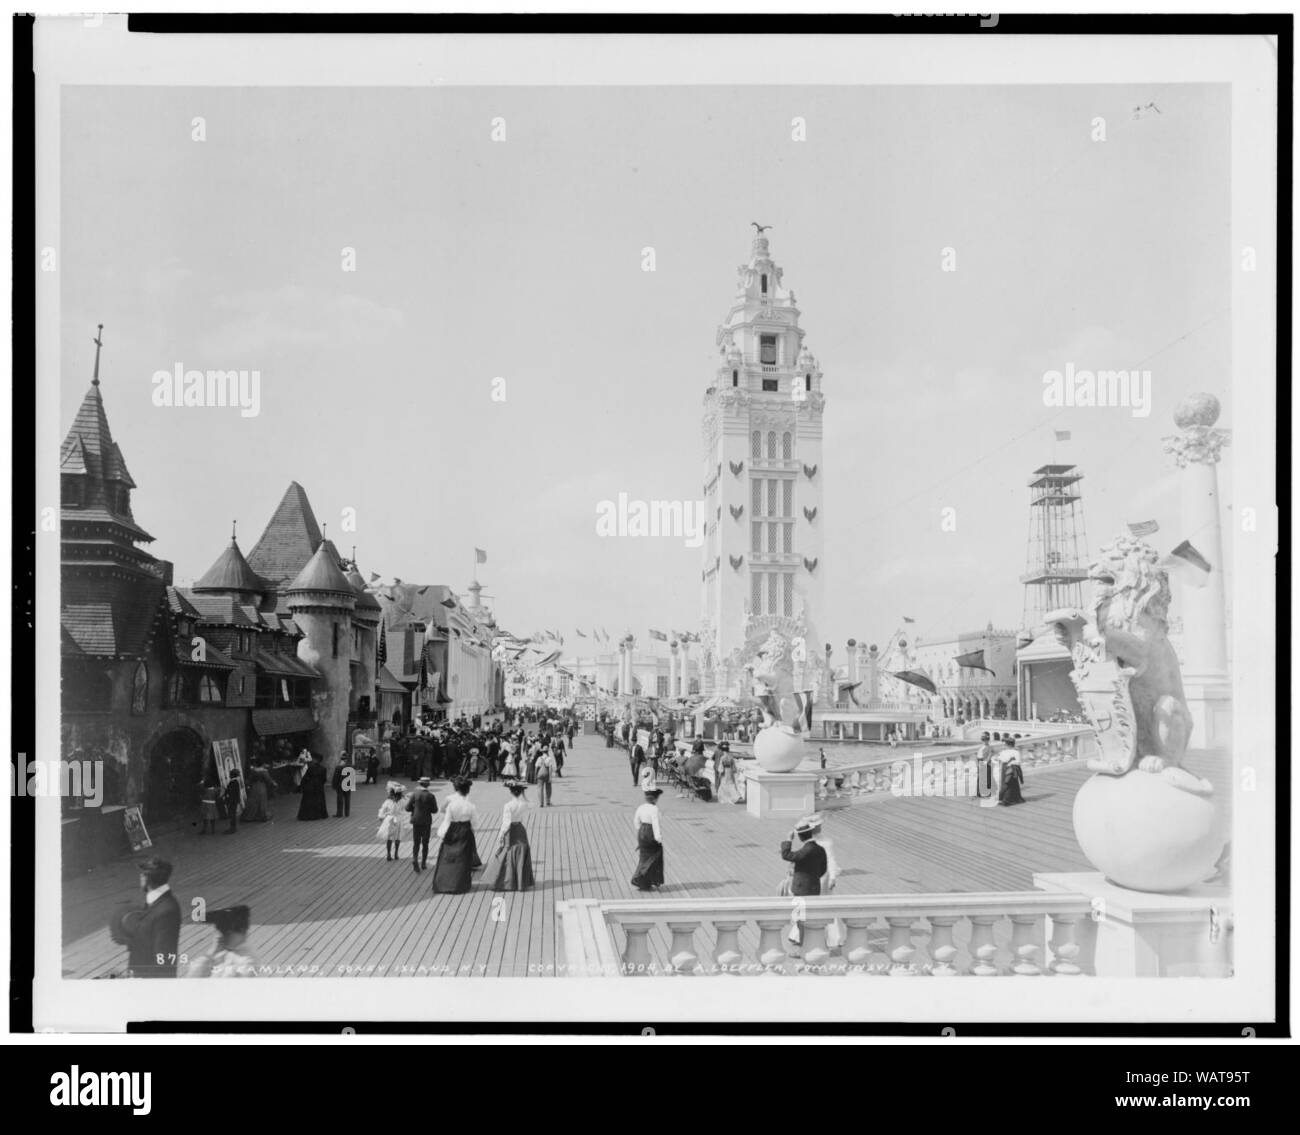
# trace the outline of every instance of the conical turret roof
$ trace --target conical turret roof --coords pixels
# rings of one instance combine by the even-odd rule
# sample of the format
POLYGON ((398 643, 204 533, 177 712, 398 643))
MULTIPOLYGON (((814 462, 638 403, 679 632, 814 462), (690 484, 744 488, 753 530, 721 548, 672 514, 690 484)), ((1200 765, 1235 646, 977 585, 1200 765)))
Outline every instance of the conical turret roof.
POLYGON ((285 589, 286 593, 311 591, 324 592, 332 592, 355 597, 353 586, 339 567, 334 556, 327 545, 322 543, 297 576, 285 589))
POLYGON ((366 610, 381 611, 383 606, 366 589, 365 581, 354 564, 350 571, 345 575, 357 594, 357 608, 366 610))
POLYGON ((252 569, 240 550, 236 541, 232 538, 230 544, 191 589, 197 592, 219 592, 223 591, 246 592, 260 592, 266 590, 266 585, 252 569))

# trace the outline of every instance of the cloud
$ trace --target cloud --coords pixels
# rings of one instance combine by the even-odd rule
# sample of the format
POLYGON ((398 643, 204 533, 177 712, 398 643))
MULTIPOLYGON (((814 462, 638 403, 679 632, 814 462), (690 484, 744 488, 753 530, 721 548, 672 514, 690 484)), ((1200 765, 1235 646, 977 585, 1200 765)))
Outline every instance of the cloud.
POLYGON ((405 325, 403 313, 362 296, 303 288, 297 285, 216 297, 212 306, 226 318, 201 339, 202 352, 217 357, 245 357, 281 350, 328 349, 332 351, 377 343, 405 325))

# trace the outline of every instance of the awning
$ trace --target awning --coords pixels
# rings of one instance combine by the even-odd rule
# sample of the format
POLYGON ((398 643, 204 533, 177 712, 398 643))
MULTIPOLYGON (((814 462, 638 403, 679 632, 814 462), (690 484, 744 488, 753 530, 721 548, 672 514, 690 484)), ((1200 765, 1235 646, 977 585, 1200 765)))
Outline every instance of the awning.
POLYGON ((310 709, 303 707, 298 708, 256 709, 252 710, 252 724, 255 732, 261 736, 271 736, 295 733, 312 732, 316 726, 310 709))
POLYGON ((203 652, 204 656, 201 660, 192 657, 192 647, 177 639, 175 645, 175 657, 178 664, 182 665, 208 669, 227 670, 236 670, 236 663, 226 654, 210 644, 206 644, 203 652))
POLYGON ((275 654, 259 649, 256 654, 256 662, 260 671, 273 676, 299 678, 318 678, 319 674, 313 667, 295 656, 275 654))

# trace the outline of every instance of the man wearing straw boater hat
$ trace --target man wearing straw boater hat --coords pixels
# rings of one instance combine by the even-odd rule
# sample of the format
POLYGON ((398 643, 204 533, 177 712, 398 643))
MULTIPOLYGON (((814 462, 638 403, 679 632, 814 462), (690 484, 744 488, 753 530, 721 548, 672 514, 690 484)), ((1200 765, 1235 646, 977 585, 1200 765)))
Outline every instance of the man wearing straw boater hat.
POLYGON ((405 806, 405 810, 412 815, 411 823, 413 840, 413 870, 417 873, 427 867, 427 860, 432 828, 433 817, 438 811, 437 801, 430 788, 430 777, 425 776, 420 778, 418 788, 412 793, 405 806))
POLYGON ((817 814, 810 814, 799 820, 787 839, 781 843, 781 858, 793 864, 789 893, 794 896, 815 896, 821 894, 821 878, 828 873, 828 855, 820 842, 822 820, 817 814), (792 849, 796 836, 802 844, 796 849, 792 849))

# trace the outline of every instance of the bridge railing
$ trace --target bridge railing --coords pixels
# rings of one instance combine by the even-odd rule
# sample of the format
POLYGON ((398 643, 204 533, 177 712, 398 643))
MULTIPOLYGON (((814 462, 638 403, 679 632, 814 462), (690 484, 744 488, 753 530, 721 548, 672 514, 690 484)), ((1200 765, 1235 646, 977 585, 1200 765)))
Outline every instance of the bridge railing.
POLYGON ((564 953, 564 977, 682 975, 811 974, 873 976, 1079 976, 1086 971, 1080 963, 1080 924, 1088 920, 1093 906, 1087 896, 1034 891, 973 894, 863 895, 776 898, 614 900, 582 899, 558 902, 564 953), (802 923, 802 956, 792 957, 785 946, 794 922, 802 923))

